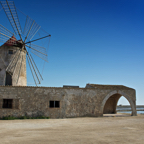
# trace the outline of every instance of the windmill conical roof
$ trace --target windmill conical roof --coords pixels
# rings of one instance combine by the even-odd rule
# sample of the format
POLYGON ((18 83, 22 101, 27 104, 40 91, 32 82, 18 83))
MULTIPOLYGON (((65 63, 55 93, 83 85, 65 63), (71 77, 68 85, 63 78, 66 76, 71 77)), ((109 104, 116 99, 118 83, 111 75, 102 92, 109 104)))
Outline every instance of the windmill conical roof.
POLYGON ((12 46, 16 44, 17 40, 14 35, 10 38, 10 39, 5 42, 4 45, 12 46))

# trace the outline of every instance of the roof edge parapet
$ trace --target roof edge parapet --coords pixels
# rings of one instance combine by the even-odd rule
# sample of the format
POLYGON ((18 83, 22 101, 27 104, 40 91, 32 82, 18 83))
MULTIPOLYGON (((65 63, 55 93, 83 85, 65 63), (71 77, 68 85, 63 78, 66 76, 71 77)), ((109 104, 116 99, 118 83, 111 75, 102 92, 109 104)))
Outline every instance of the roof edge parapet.
POLYGON ((90 83, 86 84, 86 87, 84 88, 89 88, 102 89, 131 89, 135 90, 135 89, 122 85, 109 85, 95 84, 88 84, 90 83))

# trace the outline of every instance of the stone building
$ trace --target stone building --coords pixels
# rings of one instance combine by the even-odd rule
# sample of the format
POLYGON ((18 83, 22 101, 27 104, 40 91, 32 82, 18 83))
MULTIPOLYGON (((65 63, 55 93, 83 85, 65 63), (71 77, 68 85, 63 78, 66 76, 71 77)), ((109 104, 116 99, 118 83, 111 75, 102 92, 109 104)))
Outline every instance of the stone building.
POLYGON ((26 51, 24 50, 18 51, 19 47, 13 46, 15 45, 17 41, 15 37, 13 35, 8 41, 1 46, 0 47, 0 85, 4 85, 21 86, 25 86, 27 85, 26 70, 26 51))
POLYGON ((6 86, 0 86, 0 117, 9 116, 9 115, 17 117, 24 116, 34 117, 39 116, 46 116, 52 118, 59 118, 82 117, 87 116, 94 117, 103 116, 103 114, 112 113, 116 113, 116 109, 117 103, 120 97, 123 96, 129 101, 132 111, 132 116, 137 116, 136 107, 136 99, 135 90, 121 85, 103 85, 87 84, 85 88, 69 87, 60 87, 55 88, 49 87, 38 87, 6 86))
POLYGON ((120 97, 123 96, 129 101, 132 111, 132 116, 137 116, 136 107, 136 97, 135 90, 131 88, 125 86, 119 85, 105 85, 87 84, 85 88, 80 88, 76 86, 75 87, 67 86, 54 88, 52 87, 31 87, 27 86, 26 75, 26 53, 24 49, 17 55, 17 49, 20 48, 13 45, 17 40, 13 37, 4 44, 0 47, 0 117, 11 116, 19 117, 24 116, 34 117, 39 116, 44 116, 52 118, 61 118, 80 117, 89 116, 94 117, 103 116, 103 114, 112 113, 116 113, 116 109, 117 103, 120 97))

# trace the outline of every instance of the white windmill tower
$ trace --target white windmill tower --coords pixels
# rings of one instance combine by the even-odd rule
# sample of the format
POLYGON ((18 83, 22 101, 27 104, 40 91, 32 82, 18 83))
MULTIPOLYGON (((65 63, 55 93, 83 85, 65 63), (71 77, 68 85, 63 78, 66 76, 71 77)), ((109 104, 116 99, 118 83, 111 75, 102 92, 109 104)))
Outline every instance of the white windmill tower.
POLYGON ((35 84, 40 84, 40 81, 43 79, 37 66, 32 56, 32 54, 36 55, 39 58, 45 61, 47 61, 47 52, 46 48, 38 45, 32 44, 35 42, 44 39, 48 38, 52 35, 48 34, 42 37, 40 37, 34 40, 32 40, 35 35, 39 31, 40 27, 37 23, 28 16, 26 18, 25 26, 23 32, 22 30, 18 16, 16 8, 13 1, 9 1, 5 0, 7 1, 0 1, 0 2, 5 13, 12 27, 14 32, 12 32, 6 28, 6 27, 0 24, 0 41, 4 43, 0 48, 0 85, 24 86, 28 85, 27 84, 26 67, 26 59, 28 63, 34 80, 35 84), (18 35, 20 40, 16 39, 16 35, 18 38, 18 35))

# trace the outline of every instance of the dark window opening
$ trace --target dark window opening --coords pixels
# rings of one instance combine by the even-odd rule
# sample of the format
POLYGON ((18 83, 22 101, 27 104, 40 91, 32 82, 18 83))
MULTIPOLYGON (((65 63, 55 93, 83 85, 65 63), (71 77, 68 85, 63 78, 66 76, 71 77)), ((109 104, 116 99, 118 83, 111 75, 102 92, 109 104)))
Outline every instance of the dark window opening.
POLYGON ((5 85, 12 85, 12 76, 8 73, 6 71, 6 78, 5 85))
POLYGON ((9 50, 9 54, 13 54, 13 50, 9 50))
POLYGON ((55 101, 55 107, 59 108, 60 106, 60 102, 59 101, 55 101))
POLYGON ((59 108, 60 106, 60 101, 49 101, 49 107, 52 108, 59 108))
POLYGON ((13 99, 3 99, 3 108, 12 108, 13 99))
POLYGON ((50 101, 50 107, 54 107, 54 101, 50 101))

